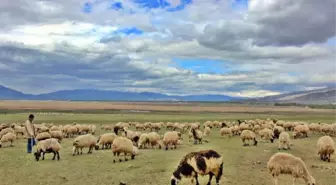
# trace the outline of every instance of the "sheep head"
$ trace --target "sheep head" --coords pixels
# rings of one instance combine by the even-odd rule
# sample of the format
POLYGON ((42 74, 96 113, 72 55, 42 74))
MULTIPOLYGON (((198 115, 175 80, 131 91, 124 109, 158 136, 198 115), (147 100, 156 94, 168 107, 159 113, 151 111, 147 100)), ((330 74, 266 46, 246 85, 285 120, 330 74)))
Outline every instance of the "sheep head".
POLYGON ((41 152, 40 151, 36 151, 34 154, 36 161, 40 161, 39 160, 41 156, 41 152))

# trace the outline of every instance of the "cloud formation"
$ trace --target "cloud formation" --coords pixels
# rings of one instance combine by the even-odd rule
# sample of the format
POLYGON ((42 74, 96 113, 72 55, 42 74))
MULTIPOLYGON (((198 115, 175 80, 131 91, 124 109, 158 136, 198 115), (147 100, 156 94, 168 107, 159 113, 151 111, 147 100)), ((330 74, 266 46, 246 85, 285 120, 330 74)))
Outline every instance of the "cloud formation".
POLYGON ((233 5, 231 0, 181 0, 177 1, 135 0, 116 1, 94 0, 86 2, 75 0, 48 1, 44 0, 18 0, 14 2, 8 1, 0 4, 0 43, 0 84, 30 93, 43 93, 66 89, 94 88, 127 91, 146 91, 173 94, 225 94, 235 96, 246 96, 250 97, 271 95, 287 92, 336 85, 335 45, 329 40, 335 40, 335 0, 325 0, 323 4, 310 0, 292 0, 275 1, 257 0, 249 1, 248 7, 233 5), (216 69, 216 73, 206 72, 212 70, 197 70, 211 66, 211 62, 223 62, 222 69, 216 69), (178 59, 184 65, 178 65, 174 59, 178 59))

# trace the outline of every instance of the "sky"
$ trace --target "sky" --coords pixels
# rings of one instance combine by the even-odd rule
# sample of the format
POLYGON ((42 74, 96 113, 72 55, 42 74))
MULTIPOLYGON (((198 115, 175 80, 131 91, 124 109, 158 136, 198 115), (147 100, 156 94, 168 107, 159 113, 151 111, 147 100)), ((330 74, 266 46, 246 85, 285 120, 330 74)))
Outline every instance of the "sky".
POLYGON ((260 97, 295 91, 308 90, 336 86, 336 58, 335 12, 336 0, 326 0, 322 2, 314 0, 165 0, 61 0, 54 1, 46 0, 4 0, 0 4, 0 84, 26 93, 38 94, 60 90, 83 89, 94 89, 139 92, 155 92, 173 95, 208 94, 219 94, 244 97, 260 97))

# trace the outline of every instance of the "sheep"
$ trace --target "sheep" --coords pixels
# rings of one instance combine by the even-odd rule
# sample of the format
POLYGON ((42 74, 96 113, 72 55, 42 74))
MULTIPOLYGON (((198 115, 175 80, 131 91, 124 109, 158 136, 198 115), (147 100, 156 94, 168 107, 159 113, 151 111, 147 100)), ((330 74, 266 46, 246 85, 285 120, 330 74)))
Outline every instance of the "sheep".
POLYGON ((82 135, 77 137, 73 142, 73 151, 72 153, 74 157, 75 155, 75 154, 79 155, 79 149, 81 150, 80 154, 82 154, 82 149, 86 147, 89 147, 88 154, 92 153, 93 148, 96 146, 96 138, 91 134, 85 134, 87 135, 82 135))
POLYGON ((147 146, 149 143, 149 138, 147 133, 142 133, 144 134, 141 134, 139 139, 138 142, 138 146, 140 150, 143 146, 143 148, 147 148, 147 146))
POLYGON ((79 124, 78 129, 79 134, 88 134, 91 130, 90 126, 88 125, 80 125, 79 124))
POLYGON ((13 128, 17 136, 20 134, 21 136, 25 135, 25 127, 22 127, 18 125, 14 125, 14 128, 13 128))
POLYGON ((57 139, 53 138, 49 138, 51 139, 48 139, 41 141, 37 143, 36 151, 34 154, 36 161, 39 161, 39 159, 41 156, 42 153, 42 160, 44 160, 45 153, 53 153, 54 155, 52 159, 54 161, 57 154, 57 160, 60 160, 60 157, 59 152, 61 148, 61 146, 57 139))
POLYGON ((265 128, 261 130, 260 129, 259 134, 263 140, 270 140, 272 144, 274 140, 274 138, 273 131, 267 128, 265 128))
POLYGON ((240 130, 238 126, 236 125, 231 127, 230 127, 233 134, 234 135, 239 135, 240 134, 240 130))
POLYGON ((246 141, 252 140, 254 141, 254 145, 255 147, 258 143, 257 139, 256 141, 256 137, 255 133, 249 130, 243 130, 240 136, 242 140, 243 144, 243 146, 247 146, 250 144, 245 142, 246 141))
POLYGON ((111 148, 113 142, 116 137, 119 137, 114 133, 105 133, 101 135, 100 135, 97 140, 97 143, 95 147, 96 150, 99 150, 99 145, 102 145, 102 149, 106 149, 111 148))
POLYGON ((198 141, 198 144, 202 144, 203 136, 203 134, 200 130, 196 129, 192 129, 191 131, 193 136, 194 142, 194 144, 197 144, 198 141))
POLYGON ((58 130, 54 130, 56 131, 49 131, 49 132, 51 136, 51 138, 53 138, 58 139, 59 143, 61 143, 63 136, 62 131, 58 130))
POLYGON ((165 146, 165 150, 168 150, 168 146, 171 145, 175 146, 172 148, 176 149, 177 148, 176 146, 179 139, 179 137, 178 132, 174 131, 169 131, 165 133, 163 137, 163 145, 165 146))
POLYGON ((10 128, 5 128, 1 130, 0 133, 0 140, 5 134, 10 133, 15 133, 14 129, 10 128))
POLYGON ((206 136, 208 136, 210 134, 211 130, 211 128, 207 126, 208 127, 205 127, 203 135, 206 136))
POLYGON ((11 143, 10 146, 11 147, 15 146, 13 144, 13 143, 16 139, 16 135, 13 133, 9 132, 7 133, 1 137, 0 142, 0 148, 1 148, 3 143, 9 142, 11 143))
POLYGON ((305 164, 302 159, 291 154, 278 152, 279 153, 274 154, 269 160, 267 164, 267 167, 269 171, 272 175, 274 179, 275 185, 278 185, 278 176, 282 174, 287 174, 292 176, 293 178, 293 185, 294 185, 297 178, 303 178, 305 182, 309 185, 315 185, 316 183, 314 178, 309 172, 305 164))
POLYGON ((149 141, 149 143, 152 147, 153 149, 153 147, 158 145, 159 149, 161 149, 161 145, 159 144, 160 136, 158 133, 154 132, 151 132, 147 134, 149 141))
MULTIPOLYGON (((125 161, 128 161, 127 156, 127 154, 131 154, 131 158, 132 160, 134 159, 137 154, 138 156, 139 151, 137 147, 133 146, 133 142, 129 139, 125 137, 121 136, 116 138, 115 138, 112 145, 112 151, 114 156, 116 156, 117 155, 119 159, 119 162, 122 162, 122 159, 119 158, 120 153, 124 153, 124 157, 125 161)), ((114 164, 116 162, 115 159, 113 160, 114 164)))
POLYGON ((305 135, 303 136, 308 137, 308 135, 309 127, 306 125, 299 125, 294 127, 293 136, 295 140, 297 138, 301 135, 305 135))
POLYGON ((279 141, 278 150, 282 149, 286 150, 291 148, 290 147, 291 143, 289 134, 286 132, 281 132, 279 136, 279 141))
POLYGON ((78 133, 78 129, 76 125, 69 125, 68 127, 67 125, 65 132, 68 138, 72 137, 78 133))
POLYGON ((50 134, 47 132, 42 132, 38 134, 35 139, 37 143, 38 142, 46 139, 50 139, 52 137, 51 134, 50 134))
POLYGON ((61 130, 60 127, 55 126, 51 126, 53 127, 50 127, 49 131, 60 131, 61 130))
POLYGON ((196 185, 199 185, 198 179, 198 175, 209 175, 209 180, 207 184, 207 185, 211 185, 211 181, 213 176, 217 177, 216 178, 216 184, 219 185, 219 182, 223 173, 223 161, 221 155, 219 155, 216 151, 212 150, 200 150, 202 151, 195 152, 191 152, 185 155, 179 163, 179 164, 177 168, 173 173, 171 177, 171 185, 176 185, 182 178, 182 176, 189 178, 192 178, 192 182, 193 184, 195 179, 196 181, 196 185))
POLYGON ((333 140, 330 136, 323 136, 319 138, 317 143, 318 151, 318 155, 320 155, 320 158, 321 160, 330 162, 330 158, 331 156, 335 151, 335 144, 333 140))
POLYGON ((221 128, 220 132, 221 136, 228 135, 230 137, 232 137, 233 134, 231 128, 227 128, 223 127, 225 128, 221 128))
POLYGON ((94 125, 89 125, 89 132, 90 134, 95 135, 96 130, 96 126, 94 125))
POLYGON ((127 129, 127 127, 126 127, 122 130, 124 130, 123 135, 124 136, 130 139, 137 145, 137 143, 141 134, 140 132, 135 132, 127 129))

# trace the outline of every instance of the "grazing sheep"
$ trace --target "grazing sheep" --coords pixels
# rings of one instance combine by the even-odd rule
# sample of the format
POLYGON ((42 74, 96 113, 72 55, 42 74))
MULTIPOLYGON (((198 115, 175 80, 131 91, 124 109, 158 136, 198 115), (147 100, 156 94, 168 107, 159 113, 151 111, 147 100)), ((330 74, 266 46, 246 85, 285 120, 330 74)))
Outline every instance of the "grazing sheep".
POLYGON ((14 129, 10 128, 5 128, 1 130, 0 133, 0 140, 5 134, 10 133, 15 133, 14 129))
POLYGON ((122 130, 124 130, 123 135, 124 136, 132 140, 135 144, 136 146, 137 144, 141 134, 140 132, 135 132, 127 129, 129 128, 126 127, 122 130))
POLYGON ((51 134, 50 134, 47 132, 42 132, 38 134, 35 139, 37 143, 38 142, 46 139, 48 139, 52 138, 51 134))
POLYGON ((158 145, 159 149, 161 149, 161 145, 159 144, 160 136, 158 133, 154 132, 151 132, 146 135, 148 135, 149 143, 152 147, 153 149, 153 147, 158 145))
POLYGON ((233 134, 234 135, 239 135, 240 134, 240 130, 238 126, 236 125, 231 127, 230 127, 233 134))
POLYGON ((96 130, 96 126, 94 125, 89 125, 89 132, 90 134, 95 135, 96 130))
POLYGON ((255 147, 258 143, 257 139, 256 141, 256 137, 255 133, 249 130, 243 130, 240 136, 242 140, 243 144, 243 146, 247 146, 249 145, 248 141, 252 140, 254 141, 254 145, 255 147), (247 140, 247 144, 246 142, 247 140))
MULTIPOLYGON (((127 156, 128 153, 129 155, 130 153, 132 161, 134 159, 137 154, 138 156, 139 151, 137 147, 133 146, 133 142, 129 139, 121 136, 122 137, 116 137, 118 138, 114 139, 112 146, 112 151, 114 156, 118 155, 119 161, 120 162, 122 162, 122 160, 123 159, 119 158, 120 154, 120 153, 124 153, 125 162, 126 161, 128 161, 127 156)), ((115 159, 113 160, 114 164, 116 162, 115 159)))
POLYGON ((292 176, 293 178, 293 185, 294 185, 297 178, 303 178, 304 181, 309 185, 315 185, 316 183, 314 178, 309 172, 305 164, 301 158, 293 156, 294 155, 279 152, 279 153, 274 154, 270 159, 267 164, 267 167, 272 175, 274 179, 275 185, 278 185, 278 176, 282 174, 287 174, 292 176))
POLYGON ((197 144, 198 141, 198 144, 202 144, 203 134, 200 130, 196 129, 191 128, 193 129, 191 131, 193 136, 194 142, 194 144, 197 144))
POLYGON ((61 148, 61 146, 57 139, 53 138, 49 139, 48 139, 38 142, 37 144, 36 151, 34 154, 36 161, 39 161, 39 159, 41 156, 42 153, 42 160, 44 160, 45 153, 53 153, 54 155, 52 159, 54 161, 57 154, 57 160, 60 160, 60 157, 59 152, 61 148))
POLYGON ((59 143, 61 143, 63 136, 62 131, 58 130, 54 130, 56 131, 49 131, 49 132, 51 136, 51 138, 53 138, 58 139, 59 143))
POLYGON ((53 127, 50 127, 49 131, 60 131, 61 130, 60 127, 55 126, 51 126, 53 127))
POLYGON ((205 126, 204 133, 204 134, 202 135, 207 136, 210 134, 211 131, 211 128, 207 126, 206 128, 205 126))
POLYGON ((19 134, 22 136, 26 135, 25 134, 25 127, 22 127, 18 125, 14 125, 14 128, 13 128, 17 136, 19 136, 19 134))
POLYGON ((139 149, 143 148, 147 148, 147 147, 149 143, 149 138, 147 133, 142 133, 144 134, 141 134, 139 139, 138 141, 138 145, 139 149))
POLYGON ((220 132, 221 136, 228 135, 230 137, 232 137, 233 134, 231 128, 227 128, 223 127, 225 128, 221 128, 220 132))
POLYGON ((207 185, 211 185, 211 181, 213 176, 217 177, 216 178, 216 184, 219 185, 219 182, 221 178, 223 171, 223 162, 222 158, 216 151, 212 150, 201 150, 203 151, 189 153, 183 157, 179 164, 177 168, 173 173, 172 177, 171 178, 171 185, 176 185, 182 178, 182 176, 189 178, 192 178, 192 184, 195 179, 196 181, 196 185, 199 185, 198 179, 198 175, 209 175, 209 180, 207 184, 207 185))
POLYGON ((86 134, 90 133, 91 129, 89 125, 86 125, 82 124, 84 125, 80 125, 79 124, 78 129, 79 134, 86 134))
POLYGON ((174 131, 169 131, 165 133, 163 137, 163 145, 165 146, 165 150, 168 150, 169 145, 173 145, 174 147, 172 148, 176 149, 177 148, 176 146, 179 139, 179 137, 178 132, 174 131))
POLYGON ((0 142, 0 148, 1 148, 3 143, 9 142, 11 143, 10 146, 12 147, 14 146, 13 143, 16 139, 16 135, 14 133, 8 132, 8 133, 1 137, 0 142))
POLYGON ((291 143, 289 134, 286 132, 281 132, 281 134, 279 136, 279 142, 278 149, 281 150, 279 149, 283 149, 285 150, 290 149, 290 147, 291 143))
POLYGON ((335 144, 333 140, 330 136, 323 136, 319 138, 317 143, 318 151, 318 155, 320 155, 320 158, 321 160, 330 162, 331 155, 335 152, 335 144))
POLYGON ((295 139, 301 136, 302 135, 306 137, 308 137, 308 135, 309 127, 306 125, 298 125, 294 127, 293 135, 294 139, 295 139))
POLYGON ((68 125, 70 126, 66 127, 66 131, 65 132, 68 138, 75 136, 78 132, 78 129, 76 125, 68 125))
POLYGON ((97 150, 99 149, 99 145, 102 145, 102 149, 106 149, 111 148, 112 144, 114 140, 114 139, 118 137, 115 133, 105 133, 101 135, 98 138, 97 143, 95 147, 96 151, 97 150))
POLYGON ((274 138, 273 131, 267 128, 265 128, 261 130, 260 129, 259 134, 264 141, 270 140, 272 144, 274 140, 274 138))
POLYGON ((92 153, 93 148, 96 146, 96 138, 91 134, 88 134, 79 136, 77 138, 76 137, 73 143, 73 153, 72 151, 73 156, 77 153, 78 156, 79 154, 79 149, 81 150, 80 154, 82 154, 82 149, 87 147, 89 148, 88 153, 88 154, 92 153))

